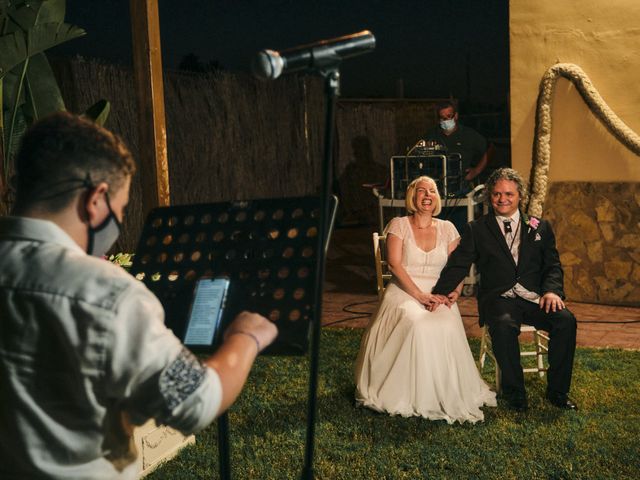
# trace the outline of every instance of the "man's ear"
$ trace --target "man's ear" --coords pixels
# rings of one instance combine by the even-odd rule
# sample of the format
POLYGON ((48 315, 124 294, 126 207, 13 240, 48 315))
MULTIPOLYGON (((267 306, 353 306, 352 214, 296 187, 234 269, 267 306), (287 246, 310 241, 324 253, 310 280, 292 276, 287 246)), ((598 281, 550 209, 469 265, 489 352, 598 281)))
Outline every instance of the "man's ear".
POLYGON ((100 182, 99 184, 89 190, 84 198, 84 205, 88 221, 90 225, 94 226, 100 223, 104 218, 108 212, 108 208, 105 199, 105 194, 109 189, 107 182, 100 182))

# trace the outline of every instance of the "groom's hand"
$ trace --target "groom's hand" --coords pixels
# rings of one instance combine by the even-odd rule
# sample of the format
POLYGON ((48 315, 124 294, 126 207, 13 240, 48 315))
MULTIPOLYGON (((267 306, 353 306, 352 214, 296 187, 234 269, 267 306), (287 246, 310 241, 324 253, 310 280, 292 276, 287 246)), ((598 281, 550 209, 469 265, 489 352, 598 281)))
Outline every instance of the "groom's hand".
POLYGON ((565 305, 561 298, 556 294, 551 292, 546 292, 540 299, 539 303, 540 309, 544 309, 546 313, 559 311, 565 308, 565 305))
POLYGON ((447 295, 447 305, 450 306, 454 304, 457 300, 459 298, 460 294, 461 293, 456 290, 453 291, 447 295))

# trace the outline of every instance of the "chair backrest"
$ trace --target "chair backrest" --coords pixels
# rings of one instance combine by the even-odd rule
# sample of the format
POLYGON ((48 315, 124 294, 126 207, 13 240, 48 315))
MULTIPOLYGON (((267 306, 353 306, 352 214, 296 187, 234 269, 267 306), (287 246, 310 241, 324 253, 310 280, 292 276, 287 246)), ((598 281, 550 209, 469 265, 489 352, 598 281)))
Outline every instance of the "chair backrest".
POLYGON ((379 299, 381 299, 387 282, 392 278, 392 276, 388 268, 388 264, 386 260, 386 254, 385 245, 386 235, 379 235, 376 231, 373 234, 373 240, 374 258, 376 271, 377 291, 379 299))

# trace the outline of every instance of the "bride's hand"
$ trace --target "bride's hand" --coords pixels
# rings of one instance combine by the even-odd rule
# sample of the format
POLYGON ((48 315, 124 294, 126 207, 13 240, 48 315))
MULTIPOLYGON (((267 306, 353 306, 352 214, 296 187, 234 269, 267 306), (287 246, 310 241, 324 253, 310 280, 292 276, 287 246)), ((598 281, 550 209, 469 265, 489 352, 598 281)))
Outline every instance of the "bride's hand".
POLYGON ((433 295, 424 292, 420 292, 416 297, 417 300, 426 307, 433 301, 433 295))
POLYGON ((442 304, 443 304, 447 298, 439 295, 427 294, 422 294, 423 298, 421 301, 425 307, 428 311, 432 312, 442 304))

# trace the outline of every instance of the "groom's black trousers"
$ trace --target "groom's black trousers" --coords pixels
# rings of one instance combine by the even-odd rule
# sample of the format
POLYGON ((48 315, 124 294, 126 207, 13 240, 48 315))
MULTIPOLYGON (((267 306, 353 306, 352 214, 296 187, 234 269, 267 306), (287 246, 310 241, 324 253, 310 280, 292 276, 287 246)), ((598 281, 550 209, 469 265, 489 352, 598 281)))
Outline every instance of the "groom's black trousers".
POLYGON ((553 395, 565 395, 569 392, 576 342, 576 320, 573 314, 567 309, 547 313, 536 304, 517 297, 512 298, 497 297, 487 301, 483 309, 483 321, 488 325, 494 354, 502 373, 501 382, 504 395, 524 395, 525 391, 523 373, 520 361, 520 352, 518 339, 521 324, 524 323, 548 332, 550 337, 548 358, 549 362, 547 392, 553 395))

